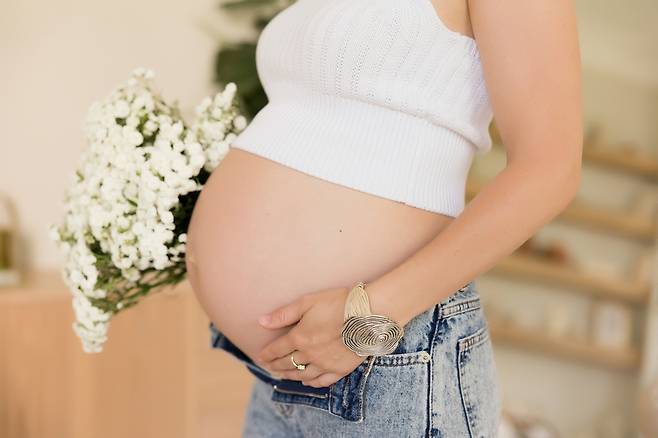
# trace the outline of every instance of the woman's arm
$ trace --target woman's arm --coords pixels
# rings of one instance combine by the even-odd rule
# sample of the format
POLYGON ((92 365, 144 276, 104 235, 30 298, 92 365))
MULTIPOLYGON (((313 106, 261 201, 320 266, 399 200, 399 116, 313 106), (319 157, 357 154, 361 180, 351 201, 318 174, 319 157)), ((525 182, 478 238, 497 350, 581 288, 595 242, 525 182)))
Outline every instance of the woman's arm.
MULTIPOLYGON (((583 137, 581 114, 580 63, 575 18, 571 2, 566 0, 523 0, 500 2, 477 0, 471 3, 471 17, 491 101, 498 127, 507 149, 507 167, 473 199, 458 216, 430 242, 391 271, 368 283, 367 288, 372 312, 388 316, 405 325, 414 317, 437 303, 509 254, 566 207, 576 194, 579 185, 583 137)), ((352 285, 310 293, 263 316, 260 321, 263 326, 272 329, 293 325, 287 333, 262 348, 257 359, 261 365, 287 379, 300 380, 308 386, 328 386, 355 369, 364 359, 343 346, 341 335, 345 299, 352 285), (296 360, 314 365, 302 372, 291 368, 290 354, 294 351, 296 360)))
POLYGON ((581 97, 580 56, 574 7, 570 0, 518 1, 495 2, 476 0, 469 3, 471 20, 478 47, 495 120, 506 148, 507 167, 491 181, 440 234, 400 265, 368 284, 367 288, 373 313, 384 314, 404 324, 490 268, 512 252, 564 209, 574 197, 579 187, 583 138, 581 97))

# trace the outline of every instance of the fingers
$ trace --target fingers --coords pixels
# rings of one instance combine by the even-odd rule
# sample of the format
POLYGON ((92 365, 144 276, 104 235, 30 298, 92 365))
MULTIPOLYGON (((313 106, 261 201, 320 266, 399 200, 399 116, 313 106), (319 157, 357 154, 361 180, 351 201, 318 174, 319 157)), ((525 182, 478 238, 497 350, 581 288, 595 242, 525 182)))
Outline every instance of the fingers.
MULTIPOLYGON (((263 348, 258 355, 258 359, 263 362, 270 362, 277 359, 288 357, 289 361, 289 353, 296 350, 297 346, 295 342, 295 336, 292 329, 287 333, 277 338, 264 347, 263 348)), ((271 367, 271 364, 267 365, 271 367)))
POLYGON ((294 354, 294 359, 297 364, 306 364, 310 362, 305 354, 299 351, 294 351, 294 353, 288 354, 285 356, 275 359, 268 364, 269 368, 276 371, 296 370, 292 362, 291 358, 291 354, 294 354))
POLYGON ((303 296, 291 303, 278 308, 273 311, 263 315, 259 319, 259 323, 266 328, 274 329, 284 327, 298 322, 310 306, 310 300, 305 297, 307 296, 303 296))
POLYGON ((310 380, 304 380, 301 382, 305 385, 315 387, 327 387, 336 382, 343 376, 333 373, 324 373, 310 380))
POLYGON ((304 370, 297 370, 297 369, 281 371, 277 371, 277 374, 281 376, 285 379, 302 381, 305 380, 312 380, 323 374, 324 370, 312 364, 308 364, 304 370))

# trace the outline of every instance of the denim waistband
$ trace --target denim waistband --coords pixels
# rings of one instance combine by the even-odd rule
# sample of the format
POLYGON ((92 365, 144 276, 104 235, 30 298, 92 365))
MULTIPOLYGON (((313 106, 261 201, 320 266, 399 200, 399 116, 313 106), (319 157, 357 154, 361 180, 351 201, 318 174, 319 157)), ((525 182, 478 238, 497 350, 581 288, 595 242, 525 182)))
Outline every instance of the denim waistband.
MULTIPOLYGON (((475 283, 471 281, 444 300, 413 318, 404 326, 404 335, 393 354, 400 353, 422 349, 424 345, 428 345, 431 341, 428 337, 432 331, 428 324, 434 324, 441 320, 470 310, 475 306, 480 306, 478 293, 475 288, 475 283)), ((209 326, 211 334, 210 347, 221 349, 232 355, 246 366, 249 371, 257 378, 271 385, 278 391, 284 394, 301 394, 315 396, 322 398, 328 397, 331 387, 318 388, 305 385, 300 380, 279 379, 273 376, 265 369, 255 363, 227 337, 210 321, 209 326)), ((368 362, 372 362, 372 355, 364 360, 360 367, 368 367, 368 362)), ((381 361, 382 357, 375 357, 375 361, 381 361)))
POLYGON ((232 355, 245 365, 254 376, 263 381, 282 391, 288 391, 312 395, 326 396, 328 388, 318 388, 304 385, 301 381, 275 378, 265 369, 255 363, 225 335, 217 329, 213 322, 209 322, 209 327, 211 334, 211 340, 210 345, 212 348, 221 349, 232 355))

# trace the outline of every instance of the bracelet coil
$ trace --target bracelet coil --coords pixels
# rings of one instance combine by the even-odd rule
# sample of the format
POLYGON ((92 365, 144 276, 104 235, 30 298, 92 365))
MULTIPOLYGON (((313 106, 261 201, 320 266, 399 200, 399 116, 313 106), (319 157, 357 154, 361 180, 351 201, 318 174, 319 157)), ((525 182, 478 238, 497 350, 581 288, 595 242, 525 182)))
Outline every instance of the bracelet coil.
POLYGON ((359 356, 378 356, 394 352, 404 334, 404 329, 394 320, 384 315, 372 314, 364 282, 359 282, 351 289, 346 299, 344 314, 344 324, 341 332, 344 345, 359 356))

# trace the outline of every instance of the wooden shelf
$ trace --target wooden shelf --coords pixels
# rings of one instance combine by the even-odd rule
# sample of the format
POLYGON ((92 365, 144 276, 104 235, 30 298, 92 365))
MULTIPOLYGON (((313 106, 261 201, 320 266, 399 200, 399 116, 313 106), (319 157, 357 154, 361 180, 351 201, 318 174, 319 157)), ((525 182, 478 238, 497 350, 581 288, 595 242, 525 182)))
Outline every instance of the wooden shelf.
MULTIPOLYGON (((643 313, 651 294, 652 285, 645 281, 641 284, 634 278, 621 278, 588 272, 576 266, 562 264, 521 251, 517 251, 501 261, 489 271, 493 274, 507 276, 559 286, 566 293, 577 293, 596 298, 612 299, 623 303, 637 306, 637 311, 643 313)), ((540 327, 533 329, 514 325, 504 320, 494 318, 488 322, 493 341, 498 344, 505 344, 541 354, 624 372, 637 373, 641 366, 643 352, 639 345, 625 348, 615 348, 599 346, 585 339, 552 336, 540 327)), ((600 207, 586 203, 578 198, 574 200, 554 219, 585 227, 589 230, 612 234, 628 239, 632 239, 654 246, 658 235, 658 218, 600 207)), ((583 163, 611 170, 630 177, 643 178, 649 183, 658 183, 658 157, 643 151, 634 152, 622 147, 617 148, 596 142, 591 138, 585 138, 583 153, 583 163)), ((482 183, 469 178, 466 197, 470 200, 482 189, 482 183)), ((489 127, 494 148, 505 149, 494 122, 489 127)))
POLYGON ((594 145, 586 145, 583 149, 583 159, 590 162, 637 175, 654 179, 658 179, 658 161, 654 156, 644 153, 639 152, 634 154, 628 154, 606 150, 594 145))
POLYGON ((656 223, 649 218, 630 215, 604 209, 591 207, 581 202, 572 202, 572 204, 560 214, 559 218, 573 222, 582 225, 591 226, 603 231, 610 231, 625 236, 646 241, 653 241, 656 236, 656 223))
POLYGON ((647 302, 650 291, 650 285, 637 285, 628 280, 605 278, 591 274, 585 273, 571 267, 545 261, 541 259, 515 253, 505 258, 492 269, 490 273, 524 277, 529 278, 547 283, 560 285, 568 287, 587 295, 624 301, 633 304, 643 304, 647 302))
POLYGON ((507 344, 537 352, 559 357, 623 371, 636 371, 640 364, 640 352, 635 348, 615 349, 596 346, 588 343, 567 338, 557 338, 551 337, 541 332, 518 328, 511 325, 493 321, 489 321, 489 327, 494 343, 507 344))
MULTIPOLYGON (((656 236, 656 232, 657 224, 651 218, 634 216, 623 212, 619 212, 606 209, 589 206, 583 202, 577 201, 573 201, 556 219, 569 221, 579 225, 595 228, 602 231, 606 231, 644 241, 653 241, 656 236)), ((472 199, 482 189, 482 184, 471 180, 467 180, 466 195, 468 200, 472 199)))
MULTIPOLYGON (((622 151, 617 151, 607 146, 602 146, 585 141, 583 148, 583 160, 595 164, 604 166, 631 174, 652 179, 658 179, 658 157, 644 152, 639 151, 635 153, 626 153, 622 151)), ((489 132, 492 139, 492 146, 498 148, 504 148, 500 135, 494 122, 489 126, 489 132)))

